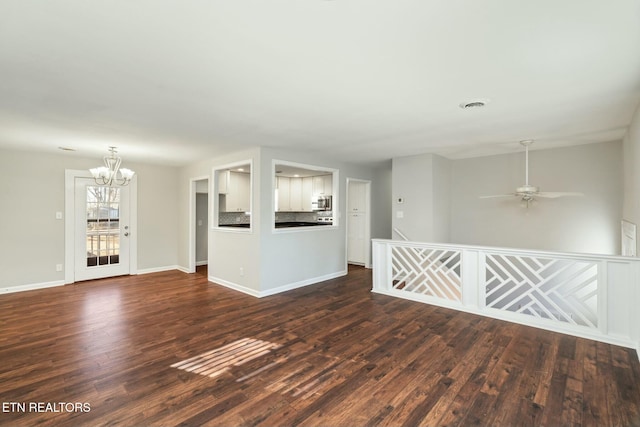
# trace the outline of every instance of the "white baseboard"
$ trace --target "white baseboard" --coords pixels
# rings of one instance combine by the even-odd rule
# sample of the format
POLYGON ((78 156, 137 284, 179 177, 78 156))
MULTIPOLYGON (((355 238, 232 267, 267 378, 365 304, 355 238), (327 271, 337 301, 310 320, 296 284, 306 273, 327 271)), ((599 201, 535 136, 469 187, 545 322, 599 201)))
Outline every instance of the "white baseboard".
POLYGON ((275 288, 261 291, 259 297, 264 297, 273 295, 314 284, 321 282, 339 277, 346 276, 349 272, 346 270, 341 271, 300 281, 292 283, 275 288))
POLYGON ((347 270, 343 270, 338 272, 303 280, 285 285, 276 288, 259 291, 219 278, 211 276, 207 277, 209 281, 240 292, 259 298, 270 296, 302 287, 307 286, 328 280, 347 275, 347 270))
POLYGON ((256 297, 260 298, 260 292, 250 288, 219 278, 211 276, 209 276, 208 281, 243 293, 256 297))
POLYGON ((167 266, 157 267, 145 269, 138 269, 137 273, 135 274, 141 275, 153 273, 162 272, 173 270, 178 270, 183 272, 188 273, 188 269, 185 268, 177 265, 170 265, 172 266, 167 266))
POLYGON ((198 266, 208 265, 208 260, 205 260, 201 261, 196 261, 195 265, 198 266))
POLYGON ((54 281, 39 283, 6 287, 0 288, 0 294, 20 292, 41 289, 60 286, 66 285, 65 284, 64 280, 57 280, 59 281, 54 281))

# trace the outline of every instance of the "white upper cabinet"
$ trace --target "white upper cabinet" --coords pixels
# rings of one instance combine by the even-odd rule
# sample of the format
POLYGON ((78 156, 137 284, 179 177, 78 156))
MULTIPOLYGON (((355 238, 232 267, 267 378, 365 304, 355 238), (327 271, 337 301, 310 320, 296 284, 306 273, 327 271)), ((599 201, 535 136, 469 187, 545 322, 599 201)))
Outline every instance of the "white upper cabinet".
POLYGON ((300 178, 290 178, 290 206, 292 211, 302 211, 302 183, 300 178))
POLYGON ((276 185, 277 193, 277 200, 276 211, 281 212, 291 211, 290 192, 290 178, 286 177, 277 177, 276 185))
POLYGON ((276 211, 281 212, 285 212, 289 211, 296 212, 312 212, 312 178, 286 177, 277 177, 277 204, 276 211))
MULTIPOLYGON (((273 161, 273 172, 275 180, 274 198, 273 202, 275 213, 283 213, 290 212, 295 215, 274 215, 275 228, 285 228, 280 222, 297 222, 303 224, 311 223, 316 224, 319 216, 331 216, 324 214, 314 214, 324 206, 331 206, 328 200, 321 200, 322 196, 337 196, 333 194, 333 184, 337 182, 338 170, 319 166, 315 166, 285 161, 273 161), (309 215, 307 213, 316 215, 309 215)), ((338 221, 336 217, 331 225, 334 227, 338 226, 338 221)), ((292 231, 287 228, 287 232, 292 231)))
POLYGON ((333 189, 332 175, 324 175, 318 176, 313 177, 313 181, 312 194, 316 196, 319 195, 323 195, 325 196, 332 195, 333 189))
MULTIPOLYGON (((250 174, 238 172, 230 171, 228 173, 228 180, 225 211, 228 212, 250 212, 250 174)), ((220 182, 224 181, 221 177, 220 182)))
POLYGON ((302 183, 301 190, 301 210, 307 212, 312 210, 312 198, 313 177, 306 177, 301 179, 302 183))
POLYGON ((230 171, 228 170, 222 170, 217 172, 218 174, 218 194, 227 194, 228 190, 229 179, 230 171))

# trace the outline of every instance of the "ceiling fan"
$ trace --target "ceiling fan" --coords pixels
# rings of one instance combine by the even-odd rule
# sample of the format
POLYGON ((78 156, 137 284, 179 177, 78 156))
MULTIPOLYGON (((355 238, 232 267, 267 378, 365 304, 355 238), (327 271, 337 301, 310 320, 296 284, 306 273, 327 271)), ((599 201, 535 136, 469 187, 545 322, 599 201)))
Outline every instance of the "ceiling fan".
POLYGON ((525 183, 522 187, 517 187, 515 193, 496 195, 484 196, 480 196, 480 198, 491 198, 514 197, 519 197, 522 202, 526 202, 526 207, 537 198, 556 198, 568 196, 584 196, 584 194, 577 192, 543 192, 539 191, 539 187, 534 186, 529 184, 529 147, 533 142, 533 140, 526 140, 519 143, 525 147, 525 183))

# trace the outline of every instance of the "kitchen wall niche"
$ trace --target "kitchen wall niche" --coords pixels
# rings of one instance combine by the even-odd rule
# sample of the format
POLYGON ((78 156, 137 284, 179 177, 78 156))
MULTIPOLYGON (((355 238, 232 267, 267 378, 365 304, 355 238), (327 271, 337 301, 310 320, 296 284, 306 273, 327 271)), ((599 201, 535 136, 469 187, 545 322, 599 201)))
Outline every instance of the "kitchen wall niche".
POLYGON ((337 218, 332 213, 337 212, 338 170, 326 167, 303 164, 279 160, 273 160, 273 193, 274 197, 273 210, 274 215, 273 219, 274 229, 281 231, 292 231, 300 228, 307 229, 331 228, 337 226, 337 218))
POLYGON ((252 194, 253 188, 252 181, 252 160, 247 160, 214 168, 213 172, 214 182, 214 197, 211 198, 214 204, 213 215, 213 228, 243 232, 251 230, 252 220, 252 194))

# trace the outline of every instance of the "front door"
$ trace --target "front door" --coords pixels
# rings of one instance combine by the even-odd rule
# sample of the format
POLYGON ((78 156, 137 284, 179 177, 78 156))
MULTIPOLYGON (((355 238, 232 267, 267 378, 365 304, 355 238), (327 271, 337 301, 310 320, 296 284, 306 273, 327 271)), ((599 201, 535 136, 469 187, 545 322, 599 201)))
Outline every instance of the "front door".
POLYGON ((130 227, 129 223, 130 193, 128 186, 104 186, 96 185, 92 179, 76 177, 75 182, 75 281, 87 280, 129 274, 129 243, 130 227))

